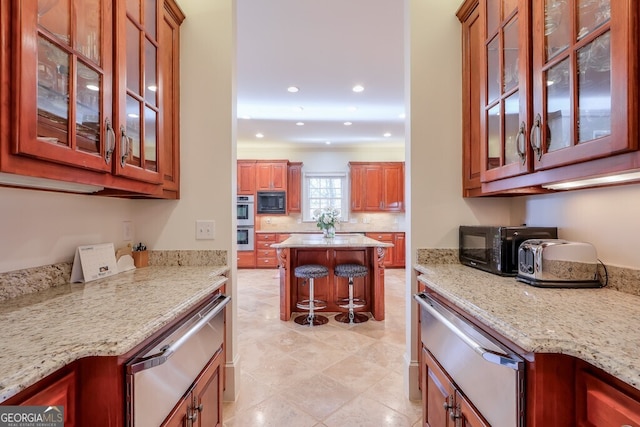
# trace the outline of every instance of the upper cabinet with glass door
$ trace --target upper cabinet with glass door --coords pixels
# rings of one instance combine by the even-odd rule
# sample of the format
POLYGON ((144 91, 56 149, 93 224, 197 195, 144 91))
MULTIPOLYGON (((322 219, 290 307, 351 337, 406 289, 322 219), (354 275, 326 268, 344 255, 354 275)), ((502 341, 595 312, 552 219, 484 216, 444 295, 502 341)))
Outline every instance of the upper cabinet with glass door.
POLYGON ((13 70, 14 80, 14 110, 12 140, 12 152, 54 162, 100 172, 110 172, 115 139, 112 124, 112 41, 110 37, 105 37, 103 29, 112 26, 110 0, 36 0, 11 2, 14 6, 14 23, 17 27, 13 70))
POLYGON ((158 71, 159 55, 159 39, 158 24, 164 4, 159 0, 122 0, 126 7, 121 8, 118 17, 117 49, 119 50, 116 79, 119 96, 117 129, 118 135, 116 174, 154 183, 162 183, 160 155, 162 157, 160 118, 160 104, 158 71))
POLYGON ((481 168, 481 181, 485 182, 526 173, 530 170, 526 141, 529 117, 528 102, 529 72, 529 47, 528 40, 530 16, 527 1, 517 0, 481 0, 480 5, 485 54, 483 56, 481 95, 482 116, 481 121, 481 157, 483 161, 481 168))
POLYGON ((530 137, 535 169, 539 170, 579 162, 637 149, 638 139, 634 136, 637 124, 637 102, 633 91, 637 83, 630 80, 637 65, 637 34, 631 34, 638 7, 635 0, 545 0, 532 2, 534 22, 540 24, 535 28, 533 53, 534 117, 530 137))

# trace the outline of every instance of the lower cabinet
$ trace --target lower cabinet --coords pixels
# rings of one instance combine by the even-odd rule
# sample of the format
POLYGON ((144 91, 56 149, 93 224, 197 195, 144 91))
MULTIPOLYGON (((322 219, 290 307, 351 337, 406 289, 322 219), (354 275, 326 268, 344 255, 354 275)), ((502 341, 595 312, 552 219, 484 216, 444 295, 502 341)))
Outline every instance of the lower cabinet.
POLYGON ((277 258, 276 249, 270 247, 272 244, 277 243, 277 233, 256 233, 256 268, 277 268, 277 258))
POLYGON ((222 406, 223 382, 222 363, 224 353, 221 348, 207 365, 198 377, 191 388, 160 427, 182 427, 186 426, 201 427, 217 427, 222 426, 222 406))
POLYGON ((422 379, 423 426, 428 427, 489 427, 489 425, 482 417, 476 409, 456 387, 452 381, 426 348, 422 347, 422 379))
POLYGON ((617 386, 612 382, 590 371, 589 365, 578 363, 576 374, 576 426, 581 427, 599 427, 640 426, 640 401, 617 386))
POLYGON ((30 397, 18 403, 13 403, 25 406, 62 406, 64 413, 64 426, 69 427, 73 427, 77 425, 75 413, 76 411, 76 374, 74 369, 54 382, 34 394, 30 397))
POLYGON ((255 268, 255 251, 237 251, 237 268, 255 268))
POLYGON ((392 233, 366 233, 366 237, 367 237, 386 243, 390 243, 395 246, 386 248, 386 252, 384 260, 385 268, 404 268, 406 260, 405 253, 405 233, 399 232, 395 233, 391 232, 392 233))

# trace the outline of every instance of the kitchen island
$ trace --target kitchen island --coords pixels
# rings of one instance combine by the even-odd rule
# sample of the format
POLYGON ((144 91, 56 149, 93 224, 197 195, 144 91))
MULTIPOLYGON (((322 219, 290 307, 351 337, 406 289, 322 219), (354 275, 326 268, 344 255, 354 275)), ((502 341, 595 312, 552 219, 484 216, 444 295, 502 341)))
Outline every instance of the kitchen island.
POLYGON ((326 238, 319 234, 294 234, 284 241, 270 246, 277 249, 280 278, 280 320, 287 321, 291 319, 292 312, 297 311, 296 302, 308 298, 308 286, 302 286, 303 279, 295 278, 294 271, 297 266, 308 264, 318 264, 326 266, 330 271, 327 277, 315 279, 315 298, 327 301, 325 312, 334 312, 345 311, 336 304, 337 298, 348 296, 348 279, 334 276, 334 267, 339 264, 352 263, 364 265, 368 268, 368 275, 361 279, 356 279, 356 292, 364 292, 365 306, 357 311, 371 312, 375 320, 384 320, 384 260, 386 248, 394 246, 392 244, 378 241, 359 234, 339 234, 332 238, 326 238), (357 283, 364 280, 364 286, 357 283))

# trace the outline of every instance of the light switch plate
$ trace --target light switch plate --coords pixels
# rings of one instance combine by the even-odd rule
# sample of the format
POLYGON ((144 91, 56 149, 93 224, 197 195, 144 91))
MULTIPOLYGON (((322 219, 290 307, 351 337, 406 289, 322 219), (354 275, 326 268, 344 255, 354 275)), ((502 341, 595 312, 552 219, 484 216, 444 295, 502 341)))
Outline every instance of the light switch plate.
POLYGON ((215 239, 215 220, 196 220, 196 240, 211 240, 215 239))

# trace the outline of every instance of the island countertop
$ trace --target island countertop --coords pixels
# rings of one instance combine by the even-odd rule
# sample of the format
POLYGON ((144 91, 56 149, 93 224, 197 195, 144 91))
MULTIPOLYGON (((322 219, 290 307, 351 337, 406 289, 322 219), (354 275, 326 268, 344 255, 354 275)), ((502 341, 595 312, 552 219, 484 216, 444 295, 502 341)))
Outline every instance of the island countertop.
POLYGON ((529 353, 555 353, 571 355, 600 368, 635 388, 640 390, 640 363, 638 356, 640 313, 640 297, 609 289, 563 289, 537 288, 517 281, 512 277, 501 277, 459 264, 415 265, 420 275, 418 280, 453 304, 510 340, 529 353))
POLYGON ((330 238, 326 238, 321 234, 293 234, 283 242, 272 244, 271 247, 276 248, 318 248, 343 247, 358 248, 381 247, 393 247, 393 244, 379 241, 359 234, 338 234, 334 237, 330 238))
POLYGON ((78 359, 89 356, 115 356, 125 354, 166 325, 183 315, 222 286, 228 278, 219 276, 227 272, 229 268, 209 266, 205 267, 148 267, 125 272, 106 278, 83 284, 69 284, 55 287, 3 301, 0 311, 0 403, 43 378, 78 359))

